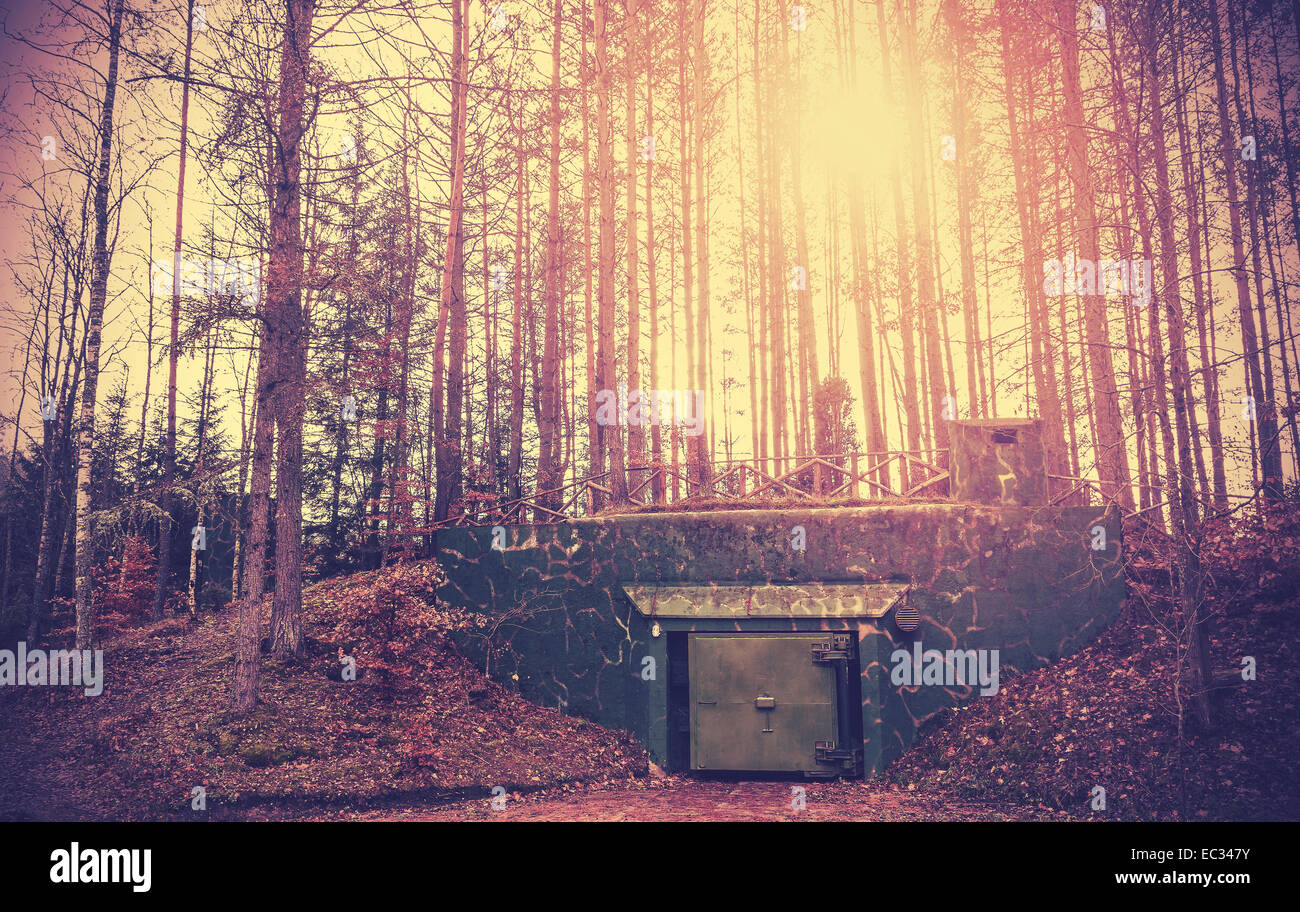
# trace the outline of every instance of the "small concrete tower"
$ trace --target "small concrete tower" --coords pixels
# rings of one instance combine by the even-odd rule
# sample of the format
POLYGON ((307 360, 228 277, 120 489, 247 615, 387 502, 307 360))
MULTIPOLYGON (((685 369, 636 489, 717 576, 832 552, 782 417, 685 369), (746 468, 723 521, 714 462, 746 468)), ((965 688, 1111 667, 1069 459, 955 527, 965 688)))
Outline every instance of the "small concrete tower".
POLYGON ((976 503, 1033 506, 1047 505, 1048 484, 1040 419, 1011 418, 956 420, 950 424, 950 495, 953 500, 976 503))

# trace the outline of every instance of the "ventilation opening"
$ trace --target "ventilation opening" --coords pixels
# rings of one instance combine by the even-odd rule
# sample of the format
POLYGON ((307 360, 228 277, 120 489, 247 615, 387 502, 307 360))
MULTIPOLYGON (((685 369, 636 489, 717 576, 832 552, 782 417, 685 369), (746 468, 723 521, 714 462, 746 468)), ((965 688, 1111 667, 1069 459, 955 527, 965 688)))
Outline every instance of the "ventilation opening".
POLYGON ((993 443, 1002 445, 1009 444, 1017 444, 1018 431, 1014 429, 994 429, 992 432, 992 439, 993 443))

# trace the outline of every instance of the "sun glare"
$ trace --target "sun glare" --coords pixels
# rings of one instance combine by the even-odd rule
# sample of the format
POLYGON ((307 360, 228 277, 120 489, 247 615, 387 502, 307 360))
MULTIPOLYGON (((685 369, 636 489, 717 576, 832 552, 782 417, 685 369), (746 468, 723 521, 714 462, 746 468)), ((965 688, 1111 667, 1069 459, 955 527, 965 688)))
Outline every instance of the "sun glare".
POLYGON ((890 144, 898 141, 891 128, 891 116, 877 93, 864 90, 844 91, 836 89, 813 101, 806 122, 804 137, 812 159, 821 163, 826 168, 845 175, 866 178, 869 184, 874 179, 884 180, 888 173, 890 144))

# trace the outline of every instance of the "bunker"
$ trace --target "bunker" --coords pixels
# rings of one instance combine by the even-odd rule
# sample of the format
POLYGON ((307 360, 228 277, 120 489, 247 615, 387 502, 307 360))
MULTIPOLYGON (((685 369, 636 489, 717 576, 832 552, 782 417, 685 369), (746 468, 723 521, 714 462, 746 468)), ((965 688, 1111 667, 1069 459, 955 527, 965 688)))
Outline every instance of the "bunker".
POLYGON ((824 777, 876 775, 911 745, 921 724, 941 710, 991 693, 1015 674, 1044 665, 1087 645, 1118 614, 1123 600, 1119 515, 1097 506, 1050 506, 1039 423, 1031 419, 953 422, 948 500, 940 502, 891 502, 855 506, 601 515, 542 525, 452 528, 438 532, 438 554, 447 575, 440 598, 485 614, 484 629, 459 636, 460 647, 498 679, 516 682, 525 697, 636 735, 656 763, 671 771, 731 771, 824 777))

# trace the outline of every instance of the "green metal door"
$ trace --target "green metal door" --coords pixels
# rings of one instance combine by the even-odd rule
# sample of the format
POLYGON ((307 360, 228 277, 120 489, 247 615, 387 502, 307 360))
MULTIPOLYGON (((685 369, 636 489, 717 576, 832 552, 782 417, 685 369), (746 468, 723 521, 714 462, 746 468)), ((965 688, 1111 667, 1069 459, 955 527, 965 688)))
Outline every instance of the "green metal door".
POLYGON ((814 662, 813 645, 826 639, 826 634, 696 634, 689 637, 691 768, 701 770, 799 771, 823 773, 835 764, 817 761, 817 743, 833 745, 837 739, 836 684, 834 667, 814 662))

